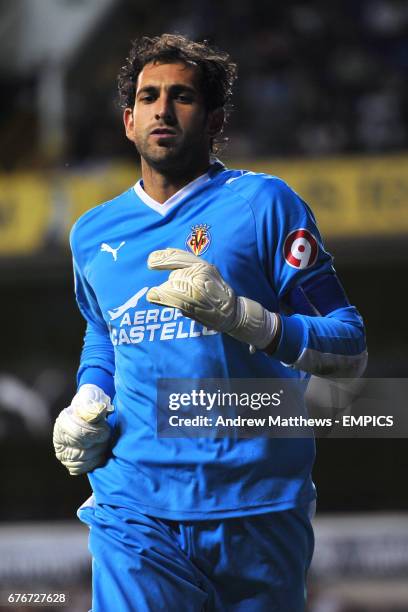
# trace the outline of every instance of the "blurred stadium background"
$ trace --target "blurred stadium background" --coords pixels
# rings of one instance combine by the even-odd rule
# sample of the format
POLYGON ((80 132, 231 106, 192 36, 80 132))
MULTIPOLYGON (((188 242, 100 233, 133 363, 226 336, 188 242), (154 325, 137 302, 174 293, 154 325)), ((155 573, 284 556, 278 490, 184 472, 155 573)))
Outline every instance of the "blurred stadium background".
MULTIPOLYGON (((291 2, 259 0, 174 0, 168 3, 151 0, 0 0, 0 276, 3 349, 0 372, 0 470, 2 501, 0 508, 0 599, 12 592, 67 592, 70 598, 66 611, 79 612, 88 609, 90 572, 85 529, 74 519, 76 507, 90 494, 86 478, 70 478, 54 458, 51 441, 52 420, 71 399, 84 327, 74 302, 67 237, 71 225, 82 212, 133 184, 139 174, 134 152, 122 133, 120 113, 115 103, 115 79, 132 37, 177 31, 198 39, 205 38, 230 52, 239 65, 240 78, 235 97, 235 109, 226 132, 230 142, 220 157, 232 166, 266 171, 284 177, 312 206, 350 297, 363 313, 367 324, 370 359, 367 377, 407 377, 408 319, 405 312, 408 250, 408 0, 295 0, 291 2)), ((310 580, 309 612, 408 612, 408 488, 406 484, 408 457, 406 440, 318 440, 318 457, 314 474, 320 496, 315 524, 317 544, 310 580)))

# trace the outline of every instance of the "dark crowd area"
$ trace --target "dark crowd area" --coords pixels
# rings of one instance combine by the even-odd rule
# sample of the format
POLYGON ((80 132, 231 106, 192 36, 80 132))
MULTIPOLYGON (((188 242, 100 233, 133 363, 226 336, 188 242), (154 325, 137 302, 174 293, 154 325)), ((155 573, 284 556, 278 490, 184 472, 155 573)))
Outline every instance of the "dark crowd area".
MULTIPOLYGON (((235 92, 233 113, 226 131, 234 157, 263 156, 309 156, 400 151, 408 146, 407 118, 408 86, 408 3, 404 0, 355 0, 272 2, 265 0, 251 1, 179 0, 167 4, 154 0, 118 0, 101 25, 71 59, 66 76, 66 123, 67 141, 62 162, 69 163, 93 162, 113 157, 127 157, 133 153, 123 138, 120 126, 120 113, 115 101, 116 75, 126 56, 130 40, 144 34, 155 35, 166 31, 186 34, 198 40, 206 39, 228 51, 239 67, 239 79, 235 92)), ((38 86, 35 74, 27 74, 21 79, 3 75, 0 79, 0 135, 6 146, 0 154, 5 165, 11 167, 23 163, 41 164, 41 159, 34 155, 37 125, 33 106, 38 86), (26 141, 26 149, 22 155, 16 143, 22 136, 26 141)))

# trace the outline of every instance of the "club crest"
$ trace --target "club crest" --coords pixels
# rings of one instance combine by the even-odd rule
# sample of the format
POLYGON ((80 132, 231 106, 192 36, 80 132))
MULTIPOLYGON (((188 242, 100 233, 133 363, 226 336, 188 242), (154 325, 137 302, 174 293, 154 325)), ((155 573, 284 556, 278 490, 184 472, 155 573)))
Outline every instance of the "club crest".
POLYGON ((211 242, 211 237, 208 224, 199 224, 192 226, 192 230, 188 236, 186 242, 186 246, 191 250, 194 255, 198 256, 204 254, 208 249, 211 242))

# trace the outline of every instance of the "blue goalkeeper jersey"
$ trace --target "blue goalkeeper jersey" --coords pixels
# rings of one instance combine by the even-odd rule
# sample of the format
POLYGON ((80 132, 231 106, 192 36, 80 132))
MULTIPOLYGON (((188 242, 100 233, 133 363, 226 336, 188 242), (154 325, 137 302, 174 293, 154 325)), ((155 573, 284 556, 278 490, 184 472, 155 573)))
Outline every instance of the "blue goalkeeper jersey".
POLYGON ((277 177, 240 170, 228 170, 217 160, 207 173, 186 186, 161 205, 144 193, 142 180, 118 197, 85 213, 74 225, 71 235, 77 302, 87 324, 77 384, 95 383, 113 397, 115 410, 109 419, 113 430, 111 455, 105 465, 88 474, 97 502, 130 508, 158 517, 179 520, 221 518, 281 510, 308 503, 315 496, 311 473, 315 453, 313 439, 160 438, 156 434, 156 397, 159 378, 296 378, 307 372, 345 376, 357 374, 365 354, 364 330, 361 318, 339 287, 330 256, 324 249, 312 212, 298 195, 277 177), (148 289, 167 280, 168 271, 149 271, 146 264, 150 252, 168 247, 186 248, 214 265, 238 295, 252 298, 271 311, 282 313, 282 337, 273 358, 260 351, 250 355, 248 346, 183 316, 177 309, 156 306, 145 300, 148 289))

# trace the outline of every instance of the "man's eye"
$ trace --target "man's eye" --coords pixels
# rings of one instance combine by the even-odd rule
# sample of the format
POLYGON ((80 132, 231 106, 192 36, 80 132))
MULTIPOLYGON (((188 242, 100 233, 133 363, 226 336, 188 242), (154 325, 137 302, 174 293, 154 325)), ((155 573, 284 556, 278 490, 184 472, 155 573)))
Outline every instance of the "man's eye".
POLYGON ((183 94, 178 94, 176 97, 178 100, 184 103, 192 103, 193 99, 191 96, 183 94))
POLYGON ((140 101, 146 103, 152 102, 154 99, 152 95, 146 95, 139 98, 140 101))

